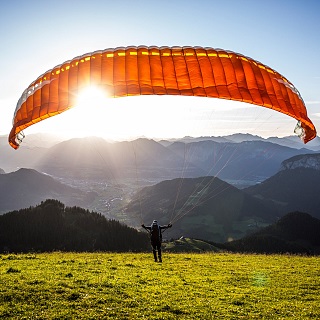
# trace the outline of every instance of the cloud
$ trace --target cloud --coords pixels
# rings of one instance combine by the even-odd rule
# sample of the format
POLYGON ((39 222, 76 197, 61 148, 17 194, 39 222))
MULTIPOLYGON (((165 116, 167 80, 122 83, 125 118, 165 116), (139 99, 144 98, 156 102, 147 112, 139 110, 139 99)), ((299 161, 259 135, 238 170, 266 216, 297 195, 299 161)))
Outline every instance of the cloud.
POLYGON ((317 100, 313 101, 306 101, 305 103, 308 105, 313 105, 320 104, 320 101, 315 101, 317 100))

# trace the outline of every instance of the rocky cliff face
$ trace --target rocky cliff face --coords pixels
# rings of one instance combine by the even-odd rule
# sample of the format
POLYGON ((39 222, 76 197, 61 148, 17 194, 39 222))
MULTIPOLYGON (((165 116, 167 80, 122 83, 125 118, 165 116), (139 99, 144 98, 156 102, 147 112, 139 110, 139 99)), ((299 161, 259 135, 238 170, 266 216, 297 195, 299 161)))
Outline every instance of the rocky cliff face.
POLYGON ((303 167, 304 168, 309 168, 317 170, 320 170, 320 154, 316 153, 318 154, 313 154, 299 155, 292 157, 282 162, 280 171, 281 170, 294 169, 303 167))

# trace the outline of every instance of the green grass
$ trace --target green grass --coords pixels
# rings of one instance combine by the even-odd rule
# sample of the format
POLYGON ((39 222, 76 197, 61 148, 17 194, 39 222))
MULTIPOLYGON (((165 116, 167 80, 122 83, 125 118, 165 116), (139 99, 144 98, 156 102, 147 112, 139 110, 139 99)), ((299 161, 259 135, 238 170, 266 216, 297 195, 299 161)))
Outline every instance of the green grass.
POLYGON ((59 253, 36 254, 0 255, 0 318, 9 319, 320 319, 319 297, 320 287, 320 257, 250 255, 212 253, 204 254, 182 254, 164 253, 164 260, 162 264, 153 262, 151 254, 75 253, 59 253))

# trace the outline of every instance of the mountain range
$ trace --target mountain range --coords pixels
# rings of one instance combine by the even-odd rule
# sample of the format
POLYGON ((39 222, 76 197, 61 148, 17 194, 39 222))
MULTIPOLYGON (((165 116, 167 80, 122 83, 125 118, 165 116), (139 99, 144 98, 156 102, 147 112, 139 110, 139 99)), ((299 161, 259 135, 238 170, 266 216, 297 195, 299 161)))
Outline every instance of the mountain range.
POLYGON ((176 142, 167 147, 182 157, 187 158, 188 162, 194 164, 199 167, 208 175, 214 175, 232 184, 239 185, 244 181, 254 183, 260 182, 276 173, 279 169, 281 164, 284 160, 297 155, 312 153, 304 149, 296 149, 282 146, 273 143, 261 141, 245 141, 237 143, 219 143, 209 140, 192 143, 186 145, 180 142, 176 142))
POLYGON ((320 220, 319 208, 320 204, 320 174, 319 165, 315 158, 320 161, 320 157, 312 156, 315 168, 303 166, 309 162, 304 159, 310 157, 309 155, 298 157, 301 161, 298 167, 297 156, 286 160, 284 164, 295 169, 288 169, 284 166, 278 173, 259 184, 240 190, 215 177, 208 177, 202 178, 164 181, 154 186, 146 187, 139 192, 125 208, 126 213, 138 216, 139 210, 145 222, 155 219, 165 222, 176 222, 175 230, 170 231, 173 237, 184 236, 222 242, 231 239, 238 239, 255 230, 276 221, 288 212, 297 211, 307 212, 320 220), (289 166, 290 162, 296 166, 289 166))
POLYGON ((178 139, 163 140, 159 142, 167 146, 167 145, 172 143, 178 141, 186 143, 204 141, 208 141, 208 140, 220 143, 238 143, 248 141, 261 141, 273 143, 291 148, 299 149, 304 148, 317 152, 320 152, 320 137, 317 137, 311 141, 307 145, 303 145, 300 138, 297 136, 275 137, 263 138, 259 136, 250 134, 241 134, 237 133, 239 134, 234 134, 226 136, 214 136, 192 137, 186 137, 178 139))
MULTIPOLYGON (((112 143, 100 138, 81 138, 64 141, 42 148, 31 147, 13 151, 0 157, 0 167, 7 169, 8 164, 15 168, 28 163, 32 169, 21 169, 8 173, 0 173, 0 213, 36 205, 50 197, 63 202, 70 206, 77 205, 94 210, 99 202, 98 212, 109 213, 105 203, 115 203, 115 198, 120 203, 113 209, 118 215, 112 216, 137 227, 143 222, 150 223, 155 217, 163 223, 174 222, 174 227, 166 233, 166 238, 186 236, 220 242, 241 238, 257 229, 275 222, 286 213, 297 210, 308 213, 319 219, 319 180, 320 156, 310 149, 282 146, 258 137, 238 135, 230 137, 219 137, 220 142, 215 141, 211 136, 195 139, 186 137, 184 141, 158 141, 143 139, 132 141, 112 143), (88 188, 88 180, 97 182, 88 188), (117 196, 114 190, 120 190, 122 196, 117 196), (133 187, 128 192, 128 184, 133 187)), ((286 144, 290 143, 291 139, 287 137, 286 144)))
MULTIPOLYGON (((3 152, 0 158, 0 167, 7 172, 14 171, 21 167, 35 169, 61 178, 82 179, 119 179, 134 178, 138 175, 142 179, 151 179, 158 182, 163 180, 184 177, 216 176, 234 185, 242 188, 263 181, 276 173, 279 169, 283 161, 294 156, 314 153, 316 148, 320 146, 315 141, 312 148, 308 149, 300 142, 290 137, 280 139, 273 138, 277 143, 256 136, 239 134, 225 137, 216 137, 186 138, 173 141, 158 141, 146 139, 111 143, 101 138, 76 138, 60 142, 43 144, 29 143, 27 148, 23 145, 16 151, 9 148, 3 148, 3 152), (35 147, 44 145, 48 147, 35 147)), ((1 139, 0 145, 4 144, 4 138, 1 139)), ((34 137, 31 141, 37 141, 34 137)))
MULTIPOLYGON (((276 175, 257 185, 244 189, 239 189, 216 177, 180 178, 163 181, 152 186, 145 187, 139 192, 132 196, 130 201, 122 207, 118 208, 119 213, 131 218, 135 227, 139 227, 139 222, 151 223, 153 219, 157 219, 162 223, 174 222, 174 227, 167 232, 166 238, 185 236, 204 239, 217 242, 222 242, 232 239, 239 239, 257 229, 275 222, 286 213, 297 210, 309 213, 319 219, 320 171, 309 168, 297 168, 278 171, 276 175)), ((47 175, 42 174, 32 169, 20 169, 15 172, 0 175, 0 213, 36 205, 50 197, 62 201, 71 206, 77 205, 87 208, 98 198, 98 193, 91 191, 86 192, 66 185, 47 175)))
POLYGON ((50 148, 39 160, 35 166, 39 171, 43 171, 55 175, 64 177, 67 175, 74 178, 84 177, 112 179, 134 178, 139 170, 139 176, 146 178, 156 178, 161 179, 175 176, 174 172, 181 168, 184 160, 167 148, 152 140, 144 139, 140 139, 130 142, 109 143, 101 138, 85 138, 73 139, 62 142, 50 148))
POLYGON ((282 161, 296 155, 309 154, 314 152, 303 148, 298 149, 281 146, 277 144, 261 141, 252 141, 219 143, 209 140, 189 143, 175 142, 165 147, 160 143, 153 140, 140 139, 129 142, 110 143, 100 138, 79 138, 62 142, 48 149, 32 167, 38 170, 62 177, 68 175, 73 178, 84 177, 101 177, 119 179, 136 177, 137 172, 140 178, 162 180, 183 177, 195 177, 209 175, 214 175, 231 183, 240 184, 246 181, 249 185, 262 181, 276 173, 279 169, 282 161))

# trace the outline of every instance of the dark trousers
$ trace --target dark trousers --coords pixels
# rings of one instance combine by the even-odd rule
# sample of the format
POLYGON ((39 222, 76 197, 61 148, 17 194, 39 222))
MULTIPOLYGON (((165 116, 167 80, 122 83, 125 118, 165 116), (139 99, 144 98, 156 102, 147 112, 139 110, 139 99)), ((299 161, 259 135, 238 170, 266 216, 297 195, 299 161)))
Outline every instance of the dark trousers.
POLYGON ((162 260, 161 255, 161 241, 151 241, 152 251, 153 249, 154 260, 157 261, 157 251, 158 253, 158 257, 160 262, 162 260))

